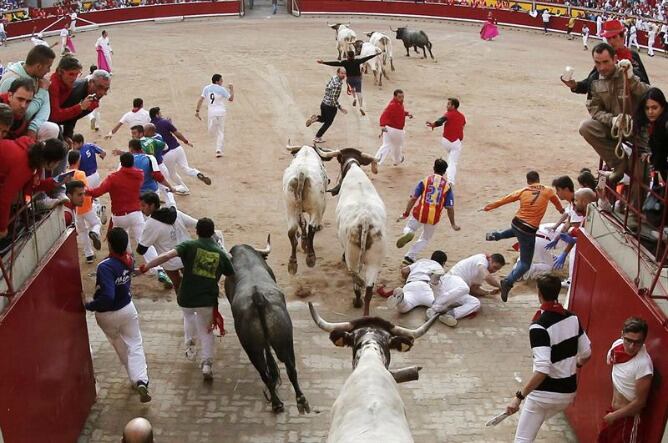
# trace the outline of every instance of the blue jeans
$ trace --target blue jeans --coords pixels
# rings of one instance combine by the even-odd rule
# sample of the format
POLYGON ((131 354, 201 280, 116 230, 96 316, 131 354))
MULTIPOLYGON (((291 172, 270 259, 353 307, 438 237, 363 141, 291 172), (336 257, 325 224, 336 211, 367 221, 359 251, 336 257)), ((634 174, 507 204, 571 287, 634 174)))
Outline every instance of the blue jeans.
POLYGON ((535 247, 535 233, 528 233, 517 228, 511 225, 511 228, 493 234, 495 240, 506 239, 516 237, 519 243, 520 253, 520 259, 511 272, 505 279, 507 283, 511 286, 525 274, 529 270, 532 263, 535 247))

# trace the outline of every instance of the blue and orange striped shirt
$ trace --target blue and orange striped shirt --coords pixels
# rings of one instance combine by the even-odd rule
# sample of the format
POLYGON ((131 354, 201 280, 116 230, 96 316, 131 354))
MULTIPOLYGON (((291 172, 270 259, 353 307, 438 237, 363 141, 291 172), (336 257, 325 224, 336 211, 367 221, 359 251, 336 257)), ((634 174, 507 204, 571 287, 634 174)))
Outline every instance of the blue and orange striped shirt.
POLYGON ((450 186, 445 177, 437 174, 433 174, 424 178, 423 180, 419 182, 414 192, 413 197, 418 199, 416 204, 413 209, 412 214, 415 219, 421 223, 434 225, 438 223, 445 203, 447 194, 450 189, 450 186))

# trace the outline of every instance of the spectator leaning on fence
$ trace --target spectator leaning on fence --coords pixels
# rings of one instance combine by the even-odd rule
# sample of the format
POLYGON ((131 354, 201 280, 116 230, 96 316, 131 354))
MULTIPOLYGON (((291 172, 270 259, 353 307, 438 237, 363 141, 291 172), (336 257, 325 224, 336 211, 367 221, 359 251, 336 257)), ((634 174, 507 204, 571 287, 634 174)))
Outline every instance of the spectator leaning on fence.
POLYGON ((43 140, 58 137, 59 129, 57 125, 47 121, 50 114, 50 101, 48 87, 48 81, 44 78, 49 72, 56 55, 50 48, 43 46, 35 46, 29 51, 25 61, 9 65, 0 82, 0 92, 7 92, 10 88, 13 81, 18 78, 32 79, 35 86, 36 92, 26 112, 25 117, 29 122, 26 134, 34 139, 43 140))

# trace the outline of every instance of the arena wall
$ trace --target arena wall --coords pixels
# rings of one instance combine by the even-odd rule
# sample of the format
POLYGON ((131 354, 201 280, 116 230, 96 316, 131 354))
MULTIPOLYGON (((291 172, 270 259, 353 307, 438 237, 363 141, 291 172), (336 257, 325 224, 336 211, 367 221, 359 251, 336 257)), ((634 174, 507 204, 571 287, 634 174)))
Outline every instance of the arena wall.
POLYGON ((77 440, 96 396, 94 376, 89 344, 85 310, 82 303, 82 289, 76 235, 73 229, 69 229, 53 247, 24 286, 15 296, 10 307, 0 316, 0 412, 0 441, 13 442, 37 442, 70 443, 77 440))
POLYGON ((578 238, 576 260, 569 309, 578 315, 592 342, 592 359, 579 373, 577 396, 574 405, 566 412, 580 442, 594 442, 603 416, 611 403, 612 394, 611 367, 606 364, 606 354, 612 342, 621 336, 621 327, 625 319, 631 316, 640 316, 648 321, 650 331, 646 346, 653 360, 655 374, 652 394, 641 418, 648 443, 657 443, 661 441, 668 418, 668 383, 664 378, 668 373, 668 323, 665 316, 654 302, 646 296, 639 294, 634 284, 587 232, 578 238))

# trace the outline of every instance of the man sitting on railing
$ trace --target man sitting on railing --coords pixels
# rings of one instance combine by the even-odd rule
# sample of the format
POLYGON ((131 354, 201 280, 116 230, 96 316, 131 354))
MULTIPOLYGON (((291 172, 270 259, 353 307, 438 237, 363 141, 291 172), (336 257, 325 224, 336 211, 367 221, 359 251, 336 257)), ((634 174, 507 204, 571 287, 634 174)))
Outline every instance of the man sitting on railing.
POLYGON ((11 207, 18 194, 22 191, 27 195, 31 195, 35 191, 43 191, 47 192, 53 189, 57 184, 53 178, 42 179, 43 169, 52 170, 64 159, 67 151, 63 142, 56 139, 50 139, 45 142, 34 143, 29 137, 22 137, 16 140, 0 140, 0 189, 3 189, 0 193, 0 239, 7 237, 11 207))
POLYGON ((637 136, 630 139, 631 133, 624 134, 624 129, 630 125, 633 110, 623 105, 630 100, 619 100, 619 96, 625 91, 625 82, 628 81, 628 94, 631 102, 638 103, 642 96, 650 87, 633 74, 631 62, 627 60, 622 60, 616 65, 616 51, 606 43, 601 43, 592 50, 593 58, 600 78, 592 81, 591 86, 592 99, 587 105, 591 118, 582 122, 579 129, 580 133, 606 163, 614 171, 607 180, 612 185, 617 183, 628 169, 627 162, 628 158, 622 146, 612 135, 613 126, 618 133, 618 136, 635 143, 636 147, 644 148, 648 145, 646 137, 637 136))

